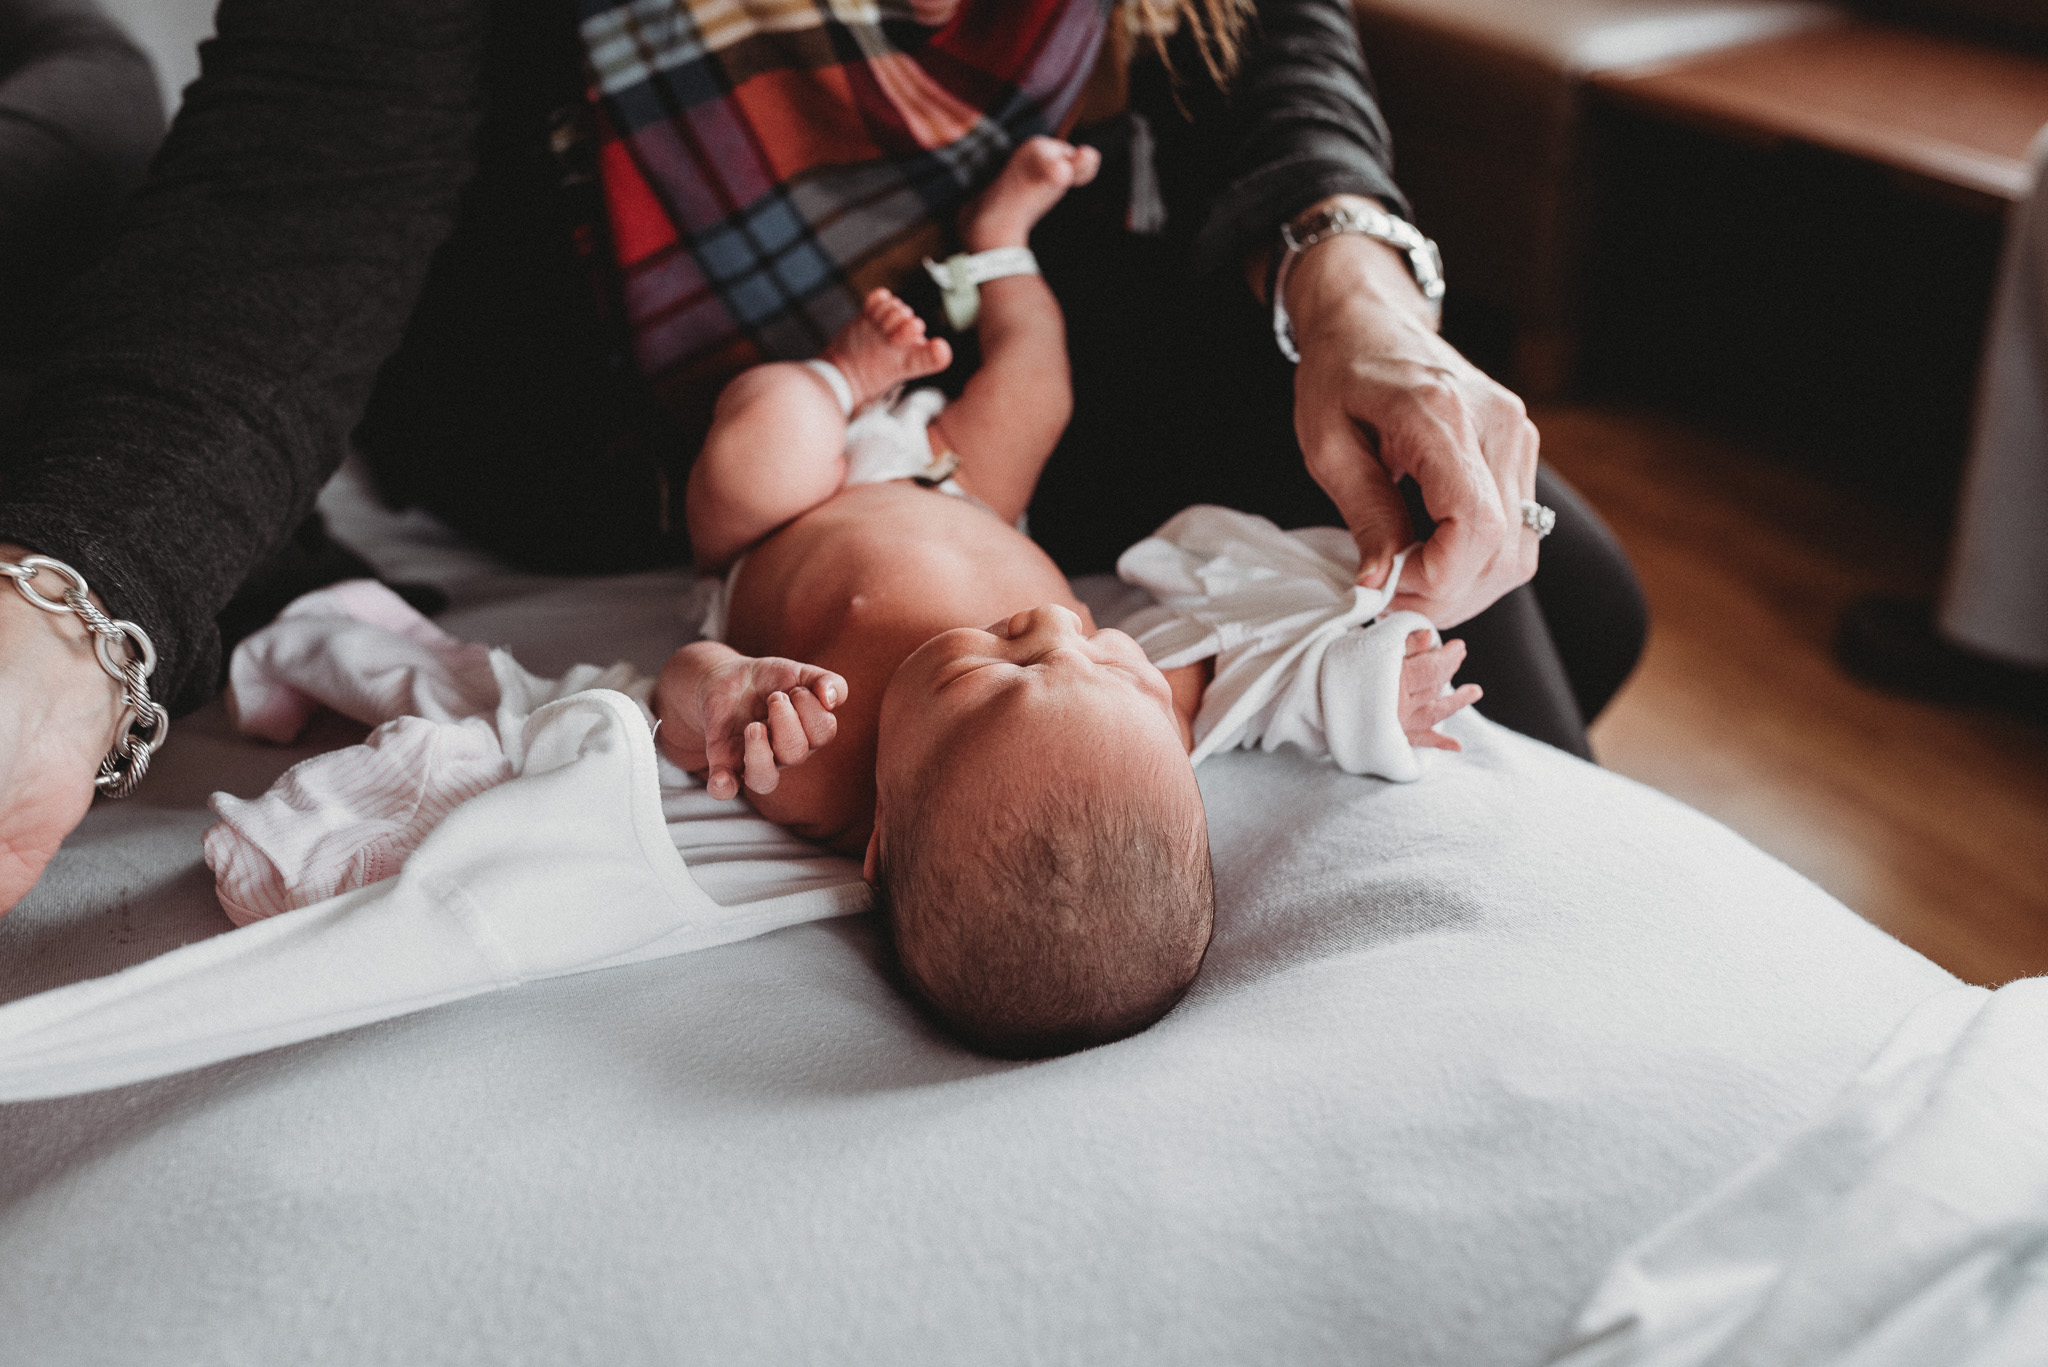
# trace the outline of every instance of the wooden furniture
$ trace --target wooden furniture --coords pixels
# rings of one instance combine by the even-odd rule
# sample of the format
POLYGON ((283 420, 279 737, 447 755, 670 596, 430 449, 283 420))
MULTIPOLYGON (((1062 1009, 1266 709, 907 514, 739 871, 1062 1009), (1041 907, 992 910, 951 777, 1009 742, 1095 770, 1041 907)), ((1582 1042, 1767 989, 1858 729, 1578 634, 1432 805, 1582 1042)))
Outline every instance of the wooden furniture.
POLYGON ((1419 225, 1442 244, 1450 287, 1446 327, 1460 344, 1532 395, 1561 388, 1572 372, 1586 183, 1582 127, 1587 74, 1615 68, 1641 69, 1848 18, 1844 10, 1812 0, 1355 0, 1366 53, 1394 139, 1397 177, 1412 201, 1419 225))
POLYGON ((2048 58, 2018 39, 2009 48, 1928 29, 1856 19, 1672 61, 1611 68, 1588 76, 1589 122, 1600 190, 1580 273, 1582 385, 1744 432, 1804 469, 1940 524, 1951 507, 1971 427, 1976 378, 2007 209, 2030 192, 2036 169, 2029 149, 2048 120, 2048 58))
POLYGON ((1675 62, 1594 74, 1590 83, 1601 95, 1629 108, 1686 121, 1767 145, 1795 141, 1890 169, 1911 185, 1940 191, 1994 213, 2027 195, 2034 180, 2026 149, 2048 120, 2048 58, 1888 25, 1854 23, 1805 31, 1675 62))

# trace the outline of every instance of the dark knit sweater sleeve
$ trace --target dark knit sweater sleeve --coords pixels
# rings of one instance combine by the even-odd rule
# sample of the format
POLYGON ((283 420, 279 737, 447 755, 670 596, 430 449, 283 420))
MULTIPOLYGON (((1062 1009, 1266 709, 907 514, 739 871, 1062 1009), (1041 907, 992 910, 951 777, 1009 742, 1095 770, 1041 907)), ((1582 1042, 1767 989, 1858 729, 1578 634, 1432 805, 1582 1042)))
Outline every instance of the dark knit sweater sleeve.
POLYGON ((209 696, 219 663, 214 618, 250 570, 289 536, 342 456, 379 364, 397 344, 434 248, 447 236, 472 165, 488 4, 482 0, 224 0, 196 82, 109 248, 60 301, 58 335, 17 424, 0 449, 0 538, 66 560, 85 574, 116 616, 137 620, 160 651, 155 693, 180 709, 209 696))
POLYGON ((1218 112, 1223 180, 1194 244, 1194 265, 1203 273, 1229 268, 1270 242, 1280 222, 1321 199, 1340 192, 1374 196, 1406 215, 1407 205, 1392 177, 1390 140, 1368 73, 1348 0, 1262 0, 1226 105, 1218 112))
POLYGON ((142 178, 144 164, 163 133, 162 104, 148 59, 87 0, 8 0, 0 5, 0 314, 0 328, 10 328, 43 299, 45 281, 75 269, 96 243, 91 231, 142 178))

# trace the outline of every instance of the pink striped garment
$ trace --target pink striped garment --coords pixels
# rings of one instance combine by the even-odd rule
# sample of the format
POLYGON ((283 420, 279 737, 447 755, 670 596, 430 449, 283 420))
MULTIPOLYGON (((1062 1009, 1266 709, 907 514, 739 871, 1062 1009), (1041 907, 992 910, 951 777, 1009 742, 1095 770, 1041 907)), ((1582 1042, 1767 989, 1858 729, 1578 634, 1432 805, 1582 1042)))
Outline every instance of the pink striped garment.
POLYGON ((446 723, 405 715, 377 727, 362 744, 315 756, 292 768, 263 795, 251 801, 216 792, 209 802, 221 821, 206 832, 202 845, 224 910, 238 927, 395 876, 411 853, 454 806, 513 777, 492 724, 476 717, 446 723))

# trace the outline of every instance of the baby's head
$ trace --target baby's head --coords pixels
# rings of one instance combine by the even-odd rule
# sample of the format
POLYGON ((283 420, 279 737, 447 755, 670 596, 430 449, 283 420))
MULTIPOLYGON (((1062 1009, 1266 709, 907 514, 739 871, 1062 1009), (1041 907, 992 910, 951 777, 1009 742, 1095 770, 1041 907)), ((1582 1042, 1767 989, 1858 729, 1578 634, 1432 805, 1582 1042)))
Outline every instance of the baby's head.
POLYGON ((878 804, 869 868, 907 986, 946 1027, 984 1053, 1041 1058, 1134 1034, 1163 1016, 1192 984, 1213 928, 1213 896, 1204 813, 1165 680, 1128 636, 1090 630, 1065 607, 1024 611, 986 631, 956 630, 935 637, 903 663, 883 700, 876 773, 878 804))

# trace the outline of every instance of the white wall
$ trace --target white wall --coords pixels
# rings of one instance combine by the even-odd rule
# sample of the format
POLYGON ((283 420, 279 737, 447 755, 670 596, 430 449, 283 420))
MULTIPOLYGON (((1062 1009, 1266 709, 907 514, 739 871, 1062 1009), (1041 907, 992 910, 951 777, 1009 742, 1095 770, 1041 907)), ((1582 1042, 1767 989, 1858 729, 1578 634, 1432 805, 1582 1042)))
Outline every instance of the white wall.
POLYGON ((153 61, 168 113, 176 110, 182 90, 198 73, 197 44, 212 33, 216 0, 96 0, 102 10, 125 27, 153 61))

